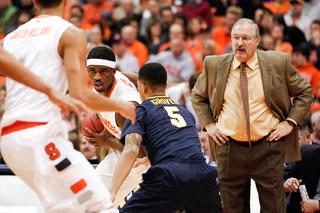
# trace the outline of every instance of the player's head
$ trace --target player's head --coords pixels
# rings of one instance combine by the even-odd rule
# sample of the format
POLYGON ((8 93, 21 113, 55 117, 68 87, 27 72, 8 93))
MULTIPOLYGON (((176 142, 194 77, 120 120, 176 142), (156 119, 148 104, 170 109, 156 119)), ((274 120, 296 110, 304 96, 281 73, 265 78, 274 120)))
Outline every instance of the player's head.
POLYGON ((92 83, 96 91, 101 92, 109 92, 113 85, 115 80, 115 74, 117 69, 115 55, 111 49, 105 46, 97 46, 92 49, 89 53, 87 59, 87 69, 91 83, 92 83))
POLYGON ((149 97, 153 95, 157 95, 164 94, 167 84, 167 73, 165 69, 161 64, 157 63, 148 63, 141 66, 141 67, 138 74, 138 90, 140 94, 142 101, 149 97))
POLYGON ((45 8, 54 8, 59 6, 64 0, 33 0, 34 4, 38 9, 38 7, 45 8))

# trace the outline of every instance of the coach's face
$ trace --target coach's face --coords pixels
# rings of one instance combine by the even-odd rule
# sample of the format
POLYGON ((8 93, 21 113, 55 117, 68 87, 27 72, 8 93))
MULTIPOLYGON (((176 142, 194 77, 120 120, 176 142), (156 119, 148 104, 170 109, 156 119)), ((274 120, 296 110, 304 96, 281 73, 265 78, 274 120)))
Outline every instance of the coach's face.
POLYGON ((87 69, 91 83, 93 84, 94 89, 98 92, 110 91, 108 88, 112 86, 115 80, 115 77, 114 77, 116 70, 116 68, 111 68, 106 66, 96 65, 91 65, 87 67, 87 69))
POLYGON ((244 24, 239 24, 235 26, 232 32, 232 46, 233 52, 236 58, 241 62, 246 62, 251 59, 254 55, 258 45, 260 41, 260 37, 256 38, 254 36, 254 26, 251 24, 246 23, 244 24))

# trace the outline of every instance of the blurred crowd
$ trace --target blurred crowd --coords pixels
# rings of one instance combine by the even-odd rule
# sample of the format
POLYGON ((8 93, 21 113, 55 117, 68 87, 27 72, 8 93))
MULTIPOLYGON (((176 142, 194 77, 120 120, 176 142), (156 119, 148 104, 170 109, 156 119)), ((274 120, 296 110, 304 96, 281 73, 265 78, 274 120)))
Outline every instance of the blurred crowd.
MULTIPOLYGON (((231 30, 235 22, 243 17, 254 20, 259 25, 261 40, 259 48, 267 51, 273 50, 287 53, 296 69, 309 81, 313 88, 315 99, 314 103, 306 120, 311 134, 312 128, 310 114, 320 109, 320 0, 314 0, 178 0, 68 0, 64 18, 76 26, 84 30, 87 36, 87 47, 88 53, 94 46, 109 45, 115 53, 117 66, 121 72, 136 73, 142 65, 149 61, 161 63, 166 69, 168 74, 168 84, 167 95, 187 108, 195 115, 190 101, 191 91, 195 82, 203 67, 203 58, 209 55, 219 55, 231 52, 231 30)), ((37 15, 37 11, 33 4, 32 0, 0 0, 0 39, 37 15)), ((68 125, 70 139, 74 144, 75 148, 87 153, 88 159, 95 160, 93 153, 82 140, 81 131, 79 127, 82 119, 71 113, 69 117, 64 118, 68 125)), ((0 113, 4 112, 5 90, 5 77, 0 78, 0 113)), ((200 127, 198 122, 196 127, 200 127)))

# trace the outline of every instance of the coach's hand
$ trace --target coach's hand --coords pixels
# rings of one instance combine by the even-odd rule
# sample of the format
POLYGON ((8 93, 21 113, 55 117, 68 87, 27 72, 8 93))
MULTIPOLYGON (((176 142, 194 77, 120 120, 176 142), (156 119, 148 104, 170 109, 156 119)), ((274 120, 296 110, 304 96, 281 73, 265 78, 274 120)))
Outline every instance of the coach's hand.
POLYGON ((220 130, 216 127, 215 123, 211 123, 207 125, 206 124, 205 129, 206 129, 209 136, 212 137, 216 144, 217 143, 220 147, 221 145, 221 143, 219 142, 225 143, 227 143, 225 142, 229 140, 229 138, 220 132, 220 130))
POLYGON ((277 141, 283 137, 288 135, 293 129, 293 128, 287 121, 283 121, 281 122, 273 128, 270 134, 267 138, 266 140, 269 141, 277 141))

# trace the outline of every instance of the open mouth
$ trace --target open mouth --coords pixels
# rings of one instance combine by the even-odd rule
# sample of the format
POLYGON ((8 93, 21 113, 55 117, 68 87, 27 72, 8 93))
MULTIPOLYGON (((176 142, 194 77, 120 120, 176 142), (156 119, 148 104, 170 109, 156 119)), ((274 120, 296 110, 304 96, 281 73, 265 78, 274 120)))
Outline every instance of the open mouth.
POLYGON ((96 84, 98 83, 94 84, 95 89, 97 90, 101 90, 103 88, 103 84, 96 84))

